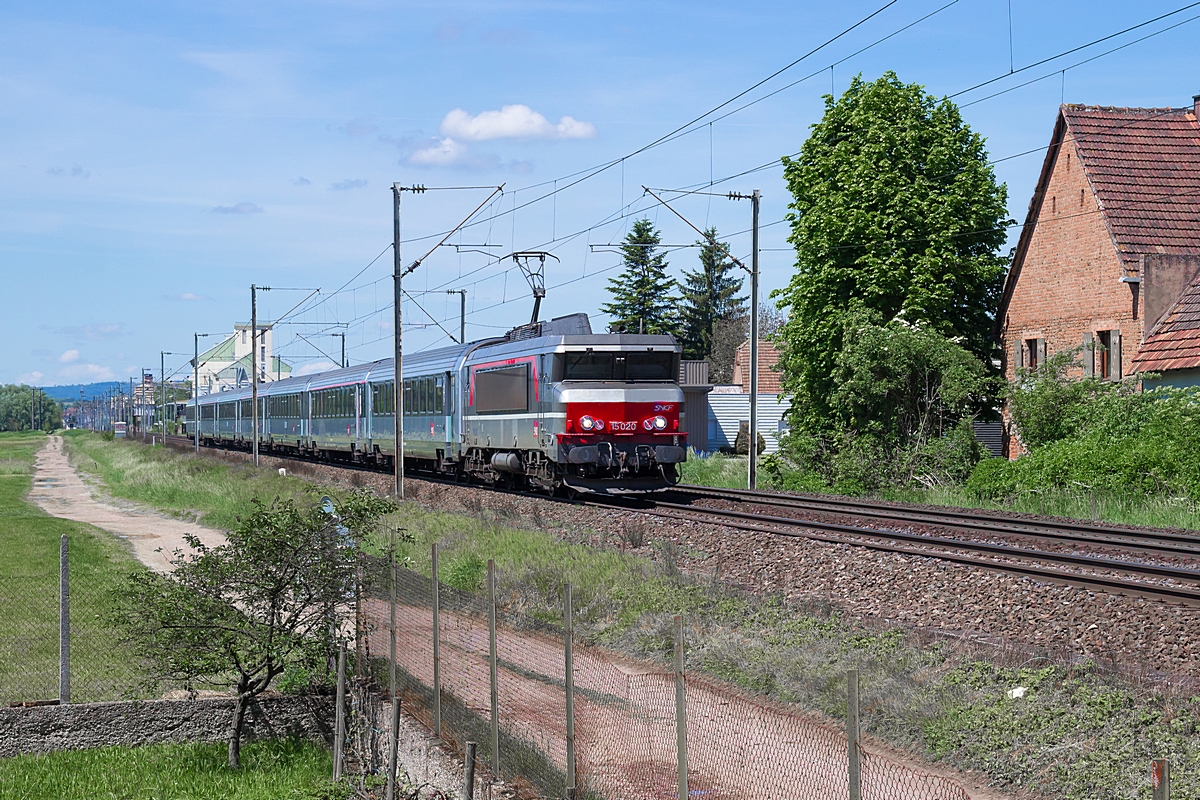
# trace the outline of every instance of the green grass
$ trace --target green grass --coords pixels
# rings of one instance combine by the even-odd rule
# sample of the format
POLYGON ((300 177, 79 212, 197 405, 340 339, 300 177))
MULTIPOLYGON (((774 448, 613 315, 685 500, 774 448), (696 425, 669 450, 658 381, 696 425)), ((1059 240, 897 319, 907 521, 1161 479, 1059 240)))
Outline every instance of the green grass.
POLYGON ((1008 511, 1141 526, 1190 529, 1200 529, 1200 505, 1185 497, 1151 496, 1132 492, 1123 494, 1104 491, 1091 492, 1050 489, 1037 492, 1025 492, 999 503, 981 500, 977 495, 960 487, 948 486, 928 489, 897 490, 886 494, 884 498, 909 502, 1008 511))
POLYGON ((77 701, 116 699, 134 688, 140 675, 111 645, 111 631, 104 621, 109 591, 126 572, 141 568, 121 541, 94 527, 49 516, 24 499, 32 484, 31 476, 35 454, 47 441, 42 433, 0 433, 0 566, 0 703, 57 698, 58 694, 59 566, 60 536, 68 535, 71 580, 72 668, 72 700, 77 701))
POLYGON ((106 441, 96 434, 79 430, 66 433, 64 438, 72 464, 82 471, 99 478, 112 496, 145 504, 180 518, 198 520, 207 526, 224 530, 235 529, 239 516, 248 512, 255 497, 268 502, 275 497, 299 499, 311 496, 314 490, 310 483, 291 476, 279 476, 276 470, 256 468, 248 464, 222 462, 207 456, 184 453, 162 446, 151 447, 127 440, 106 441))
POLYGON ((715 453, 702 457, 693 450, 689 452, 687 461, 683 465, 681 476, 681 483, 720 488, 734 488, 743 489, 747 488, 748 456, 732 456, 715 453))
POLYGON ((275 740, 246 744, 241 751, 242 768, 230 771, 226 766, 226 745, 220 743, 151 745, 137 748, 117 747, 21 756, 0 760, 0 800, 250 800, 272 800, 346 797, 348 792, 334 792, 329 780, 332 768, 331 752, 317 743, 294 740, 275 740))

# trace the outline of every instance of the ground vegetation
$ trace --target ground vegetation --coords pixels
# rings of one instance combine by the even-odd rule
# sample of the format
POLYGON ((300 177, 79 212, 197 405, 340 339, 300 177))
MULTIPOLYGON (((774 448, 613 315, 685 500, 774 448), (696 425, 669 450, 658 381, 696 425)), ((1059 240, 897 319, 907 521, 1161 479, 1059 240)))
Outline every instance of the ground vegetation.
POLYGON ((359 491, 345 500, 336 516, 317 504, 301 506, 290 500, 276 500, 268 504, 258 500, 221 546, 207 547, 195 535, 187 538, 191 551, 175 553, 169 576, 142 570, 132 573, 120 591, 114 618, 124 645, 139 658, 152 685, 207 685, 224 688, 232 684, 236 698, 228 745, 228 766, 238 768, 244 719, 248 705, 293 664, 310 670, 330 661, 347 611, 346 598, 354 596, 358 551, 355 541, 370 532, 380 516, 396 509, 393 503, 359 491))
POLYGON ((290 739, 250 742, 243 751, 242 768, 234 772, 226 767, 224 747, 219 744, 164 744, 135 747, 111 747, 0 759, 0 800, 94 800, 101 798, 172 800, 281 800, 346 800, 355 796, 348 784, 333 786, 328 779, 332 768, 332 753, 320 743, 290 739))
MULTIPOLYGON (((1097 797, 1134 798, 1144 789, 1147 754, 1169 753, 1181 786, 1200 786, 1200 755, 1193 729, 1197 700, 1168 683, 1127 679, 1101 665, 1048 652, 998 649, 924 635, 886 622, 855 619, 827 604, 745 592, 727 584, 720 575, 691 572, 686 565, 709 562, 663 526, 626 520, 606 531, 575 528, 548 514, 540 502, 523 499, 464 500, 462 513, 431 510, 410 502, 386 523, 402 526, 408 534, 399 554, 416 571, 429 575, 431 542, 439 542, 442 581, 464 592, 482 591, 488 558, 496 561, 503 611, 553 626, 561 620, 562 582, 570 579, 575 591, 577 635, 586 641, 633 656, 667 661, 670 655, 672 615, 685 613, 689 626, 688 668, 705 672, 772 699, 823 712, 836 720, 844 716, 844 670, 854 667, 862 673, 868 731, 904 748, 988 773, 1001 786, 1018 786, 1053 797, 1086 800, 1097 797)), ((703 465, 727 477, 744 476, 745 459, 711 457, 703 465)), ((387 553, 389 534, 382 529, 362 544, 376 555, 387 553)), ((441 486, 413 491, 436 506, 441 486)), ((217 481, 245 480, 233 470, 214 475, 217 481)), ((132 443, 110 442, 103 447, 150 450, 132 443)))

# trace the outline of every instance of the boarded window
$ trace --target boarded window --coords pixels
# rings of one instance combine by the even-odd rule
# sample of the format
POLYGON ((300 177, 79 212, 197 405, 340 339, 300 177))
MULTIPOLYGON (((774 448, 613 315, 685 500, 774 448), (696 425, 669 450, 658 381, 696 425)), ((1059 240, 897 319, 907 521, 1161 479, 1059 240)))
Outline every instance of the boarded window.
POLYGON ((1040 354, 1038 345, 1039 339, 1025 339, 1025 367, 1030 371, 1035 371, 1040 365, 1039 358, 1040 354))
POLYGON ((475 372, 475 408, 477 412, 484 413, 523 412, 528 411, 528 363, 516 366, 475 372))
POLYGON ((1097 371, 1100 378, 1106 380, 1110 379, 1111 365, 1111 331, 1106 330, 1097 332, 1097 344, 1099 345, 1097 356, 1097 371))

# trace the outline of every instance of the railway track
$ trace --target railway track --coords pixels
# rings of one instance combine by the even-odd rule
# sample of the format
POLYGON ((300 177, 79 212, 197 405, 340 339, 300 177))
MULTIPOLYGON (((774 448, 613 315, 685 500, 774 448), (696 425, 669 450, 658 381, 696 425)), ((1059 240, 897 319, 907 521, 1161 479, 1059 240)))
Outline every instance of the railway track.
MULTIPOLYGON (((1200 539, 1174 532, 1109 527, 1064 520, 1020 520, 994 513, 907 507, 860 500, 681 486, 659 497, 558 499, 554 500, 602 509, 632 511, 664 518, 716 525, 742 530, 863 548, 905 556, 936 559, 967 566, 1016 574, 1047 582, 1081 588, 1089 591, 1136 597, 1200 608, 1200 569, 1159 564, 943 536, 919 531, 920 526, 957 530, 974 536, 1011 537, 1095 548, 1111 548, 1144 555, 1179 557, 1200 560, 1200 539), (918 529, 903 530, 765 513, 763 509, 773 507, 826 516, 845 517, 918 529), (718 500, 744 505, 744 510, 694 505, 697 499, 718 500)), ((282 457, 337 468, 373 471, 367 466, 282 457)), ((167 437, 172 445, 190 447, 192 441, 183 437, 167 437)), ((430 482, 455 483, 419 473, 413 477, 430 482)), ((545 494, 519 492, 545 499, 545 494)))

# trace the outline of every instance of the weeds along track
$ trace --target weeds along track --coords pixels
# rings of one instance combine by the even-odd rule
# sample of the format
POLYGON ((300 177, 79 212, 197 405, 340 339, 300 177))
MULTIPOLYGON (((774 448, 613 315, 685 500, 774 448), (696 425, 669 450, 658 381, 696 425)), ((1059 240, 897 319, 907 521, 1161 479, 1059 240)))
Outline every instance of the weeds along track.
MULTIPOLYGON (((1036 520, 997 513, 910 506, 861 500, 686 486, 656 495, 631 498, 579 496, 573 499, 549 498, 540 492, 510 492, 557 502, 639 513, 742 530, 938 560, 1099 592, 1200 608, 1200 538, 1176 531, 1116 527, 1042 518, 1036 520), (1014 539, 1041 545, 1037 547, 1002 543, 1014 539)), ((270 455, 275 458, 354 471, 376 471, 368 466, 270 455)), ((409 477, 435 483, 456 482, 416 472, 409 477)), ((169 445, 190 448, 193 441, 183 437, 168 437, 169 445)), ((501 492, 506 490, 474 483, 472 488, 501 492)))

